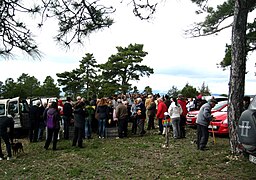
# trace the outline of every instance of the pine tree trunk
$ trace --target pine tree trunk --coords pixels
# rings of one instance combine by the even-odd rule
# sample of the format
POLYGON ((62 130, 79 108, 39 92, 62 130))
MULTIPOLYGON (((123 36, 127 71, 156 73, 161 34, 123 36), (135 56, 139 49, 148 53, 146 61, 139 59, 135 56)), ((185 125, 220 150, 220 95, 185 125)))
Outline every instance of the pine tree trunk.
POLYGON ((236 0, 235 5, 234 16, 234 20, 232 30, 232 58, 230 74, 229 91, 229 107, 228 112, 229 128, 229 132, 231 149, 231 153, 234 154, 238 153, 238 145, 237 126, 239 118, 242 112, 245 82, 246 62, 246 58, 247 54, 246 49, 246 29, 248 13, 247 2, 246 0, 236 0))

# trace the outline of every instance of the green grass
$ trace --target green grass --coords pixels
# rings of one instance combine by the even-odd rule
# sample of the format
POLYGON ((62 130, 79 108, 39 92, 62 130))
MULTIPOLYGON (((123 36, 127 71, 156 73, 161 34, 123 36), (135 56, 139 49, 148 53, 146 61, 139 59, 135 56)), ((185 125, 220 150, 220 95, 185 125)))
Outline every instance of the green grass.
POLYGON ((161 136, 157 135, 157 130, 149 132, 143 137, 131 135, 125 139, 98 139, 95 134, 93 139, 84 141, 85 148, 82 149, 71 146, 71 141, 65 140, 60 140, 57 145, 58 151, 47 150, 43 150, 44 142, 30 143, 25 139, 21 139, 24 146, 24 153, 19 153, 18 157, 14 157, 12 161, 0 161, 0 179, 175 179, 173 178, 182 179, 255 179, 256 175, 255 171, 256 165, 250 162, 242 156, 235 158, 231 158, 229 150, 229 141, 227 137, 217 137, 215 146, 212 143, 212 137, 210 137, 208 145, 210 150, 202 152, 197 150, 196 145, 191 142, 196 138, 196 129, 187 128, 187 138, 176 140, 170 139, 170 148, 162 148, 165 138, 161 136))

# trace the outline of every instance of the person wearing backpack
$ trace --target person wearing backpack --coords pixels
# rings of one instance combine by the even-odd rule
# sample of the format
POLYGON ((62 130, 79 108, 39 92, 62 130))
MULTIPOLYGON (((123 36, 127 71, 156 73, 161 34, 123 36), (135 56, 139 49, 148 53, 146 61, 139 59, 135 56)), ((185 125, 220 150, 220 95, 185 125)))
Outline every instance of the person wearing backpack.
POLYGON ((48 110, 47 111, 46 123, 47 131, 47 137, 44 148, 47 150, 48 150, 50 144, 53 139, 53 150, 56 150, 58 134, 60 129, 60 123, 61 119, 60 115, 58 111, 58 106, 56 102, 52 102, 48 110))

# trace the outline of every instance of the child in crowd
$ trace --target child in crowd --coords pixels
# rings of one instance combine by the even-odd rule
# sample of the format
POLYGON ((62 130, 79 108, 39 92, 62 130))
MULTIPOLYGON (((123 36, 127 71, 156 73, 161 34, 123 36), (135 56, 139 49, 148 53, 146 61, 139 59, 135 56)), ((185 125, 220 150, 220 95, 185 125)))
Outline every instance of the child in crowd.
POLYGON ((164 119, 162 120, 163 128, 163 135, 165 136, 166 140, 164 145, 163 146, 164 148, 168 148, 169 146, 169 136, 170 132, 171 122, 170 114, 167 112, 165 112, 164 115, 164 119))

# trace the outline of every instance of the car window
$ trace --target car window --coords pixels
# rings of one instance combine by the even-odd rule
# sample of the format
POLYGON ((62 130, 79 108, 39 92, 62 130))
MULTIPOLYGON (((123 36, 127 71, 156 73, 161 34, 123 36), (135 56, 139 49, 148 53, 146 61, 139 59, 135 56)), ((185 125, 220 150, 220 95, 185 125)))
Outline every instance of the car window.
POLYGON ((220 101, 222 102, 218 102, 212 109, 213 110, 217 110, 221 108, 226 104, 227 104, 227 101, 220 101))
POLYGON ((15 101, 13 101, 9 103, 9 107, 8 112, 10 114, 14 113, 18 113, 18 104, 17 103, 19 102, 15 101))
POLYGON ((21 112, 29 112, 29 106, 26 100, 22 100, 19 104, 20 106, 21 112))
POLYGON ((256 95, 251 102, 248 108, 249 109, 256 109, 256 95))
POLYGON ((5 104, 0 104, 0 115, 5 115, 5 104))

